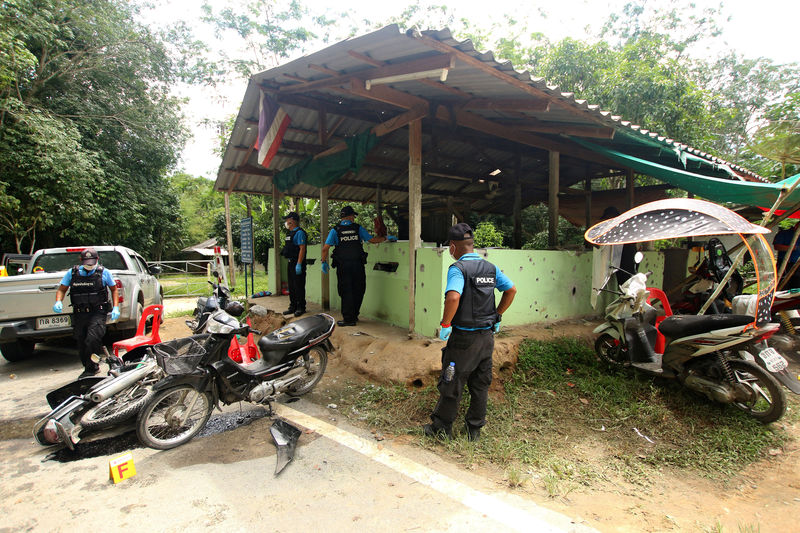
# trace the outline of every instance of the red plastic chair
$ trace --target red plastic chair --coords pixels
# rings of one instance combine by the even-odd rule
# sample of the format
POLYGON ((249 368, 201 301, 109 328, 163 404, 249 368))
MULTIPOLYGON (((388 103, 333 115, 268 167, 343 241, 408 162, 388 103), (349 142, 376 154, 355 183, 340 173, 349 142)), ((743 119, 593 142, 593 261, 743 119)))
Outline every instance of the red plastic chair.
POLYGON ((124 349, 129 352, 139 347, 147 345, 153 345, 161 342, 159 331, 163 309, 163 305, 152 305, 145 308, 139 322, 136 334, 134 337, 116 342, 113 345, 114 354, 119 357, 119 350, 124 349), (146 322, 152 316, 152 328, 149 334, 145 334, 146 322))
MULTIPOLYGON (((240 344, 237 337, 232 338, 229 350, 228 355, 234 362, 245 365, 249 364, 260 358, 260 354, 252 333, 248 333, 246 344, 240 344)), ((251 326, 250 318, 248 316, 247 321, 248 326, 251 326)))
POLYGON ((654 351, 659 354, 663 355, 665 348, 666 340, 665 338, 658 329, 659 324, 665 319, 673 314, 672 310, 666 295, 661 289, 647 287, 647 291, 651 294, 647 299, 647 303, 650 304, 651 300, 655 299, 660 301, 665 312, 665 315, 656 317, 657 339, 654 351))

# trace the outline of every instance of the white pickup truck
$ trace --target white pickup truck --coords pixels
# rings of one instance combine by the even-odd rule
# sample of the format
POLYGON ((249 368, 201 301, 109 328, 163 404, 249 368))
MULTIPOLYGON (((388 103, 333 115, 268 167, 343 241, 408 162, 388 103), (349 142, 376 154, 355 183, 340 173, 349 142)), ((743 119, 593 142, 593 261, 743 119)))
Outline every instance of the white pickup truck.
MULTIPOLYGON (((28 274, 0 278, 0 352, 7 361, 18 361, 32 354, 36 343, 54 338, 72 335, 70 300, 69 293, 64 301, 64 312, 56 315, 52 309, 59 283, 65 273, 75 265, 79 264, 79 254, 85 247, 39 249, 30 259, 28 274)), ((99 256, 99 262, 112 274, 119 292, 120 318, 114 322, 108 321, 108 332, 119 332, 120 336, 133 336, 145 306, 163 302, 163 291, 158 280, 152 275, 161 272, 159 267, 148 267, 146 261, 133 250, 119 246, 95 246, 99 256)))

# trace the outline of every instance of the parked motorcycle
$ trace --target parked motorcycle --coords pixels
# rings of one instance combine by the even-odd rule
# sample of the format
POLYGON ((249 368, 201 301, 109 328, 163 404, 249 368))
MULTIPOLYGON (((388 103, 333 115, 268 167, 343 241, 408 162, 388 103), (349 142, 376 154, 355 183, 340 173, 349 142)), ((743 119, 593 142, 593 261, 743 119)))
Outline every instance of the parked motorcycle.
MULTIPOLYGON (((231 291, 223 283, 217 272, 212 272, 217 282, 207 281, 212 287, 212 294, 208 297, 199 297, 194 311, 192 320, 187 320, 186 324, 193 334, 199 334, 204 332, 208 319, 212 314, 221 309, 226 310, 231 300, 231 291)), ((243 306, 239 312, 243 312, 243 306)))
POLYGON ((618 297, 606 307, 606 322, 594 330, 599 336, 595 345, 598 356, 611 363, 631 366, 647 373, 677 380, 686 387, 704 394, 713 401, 731 404, 764 423, 777 421, 785 412, 785 394, 779 382, 761 366, 777 368, 784 359, 774 348, 763 348, 753 356, 759 363, 739 358, 737 351, 756 346, 776 331, 780 325, 769 323, 771 305, 775 288, 775 266, 770 247, 762 235, 770 230, 750 223, 725 207, 695 199, 668 199, 643 205, 594 226, 586 232, 586 239, 593 244, 607 245, 703 235, 739 234, 743 239, 754 261, 757 283, 753 315, 717 314, 697 316, 675 315, 663 318, 656 329, 657 311, 646 302, 648 273, 638 273, 621 286, 618 297), (665 337, 664 352, 658 354, 655 349, 658 333, 665 337))
POLYGON ((207 333, 163 343, 152 348, 159 365, 167 376, 154 385, 155 396, 142 407, 137 420, 137 434, 142 443, 155 449, 170 449, 189 441, 205 426, 215 405, 245 401, 268 405, 282 394, 298 397, 310 392, 322 378, 327 364, 328 353, 333 350, 330 337, 335 327, 335 320, 327 314, 320 314, 295 321, 264 336, 256 343, 262 356, 248 365, 240 365, 228 356, 231 342, 238 335, 261 334, 220 309, 208 318, 207 333))
POLYGON ((107 429, 134 417, 145 404, 156 393, 152 386, 165 376, 153 356, 147 354, 136 362, 127 362, 121 358, 106 353, 104 359, 96 357, 96 362, 105 361, 109 366, 109 376, 83 378, 50 392, 46 397, 52 411, 36 423, 33 430, 35 441, 44 446, 60 444, 74 449, 86 433, 107 429))

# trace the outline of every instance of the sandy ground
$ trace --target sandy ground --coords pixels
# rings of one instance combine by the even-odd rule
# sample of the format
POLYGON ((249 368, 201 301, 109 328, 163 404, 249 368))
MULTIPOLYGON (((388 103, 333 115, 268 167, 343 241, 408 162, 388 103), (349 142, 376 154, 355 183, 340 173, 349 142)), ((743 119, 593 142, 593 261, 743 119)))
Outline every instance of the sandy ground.
MULTIPOLYGON (((0 363, 0 502, 4 516, 0 531, 55 530, 114 525, 122 530, 152 529, 161 531, 266 529, 284 531, 310 528, 343 531, 368 529, 438 531, 471 531, 510 526, 497 516, 507 503, 527 516, 542 517, 561 531, 590 526, 603 531, 796 531, 800 509, 800 427, 788 427, 794 438, 786 447, 729 480, 711 480, 664 469, 644 487, 622 482, 611 471, 607 481, 555 498, 549 497, 542 483, 530 483, 511 492, 502 470, 485 464, 466 470, 416 446, 414 435, 380 437, 379 447, 487 495, 465 501, 432 489, 406 472, 401 472, 315 431, 307 431, 301 438, 297 457, 281 477, 273 478, 274 449, 261 408, 244 404, 244 416, 235 405, 214 417, 220 430, 173 450, 161 452, 137 447, 134 436, 122 436, 83 456, 62 462, 46 459, 48 450, 34 444, 29 432, 35 420, 46 412, 45 392, 72 380, 80 371, 71 347, 38 347, 36 358, 17 364, 0 363), (108 481, 108 459, 133 447, 138 476, 115 486, 108 481), (543 507, 572 518, 548 514, 543 507)), ((325 376, 313 393, 291 407, 375 444, 376 435, 347 423, 333 405, 345 380, 394 381, 413 387, 435 383, 442 343, 430 339, 410 338, 404 330, 364 319, 357 327, 336 329, 333 340, 336 347, 325 376)), ((532 328, 508 328, 499 340, 494 372, 500 377, 511 370, 516 346, 524 338, 553 338, 567 334, 590 337, 594 323, 579 320, 532 328)), ((167 319, 160 330, 164 340, 189 334, 182 317, 167 319)), ((253 301, 280 311, 289 304, 285 296, 253 301)), ((273 316, 254 324, 266 331, 283 323, 283 317, 273 316)), ((166 312, 174 311, 178 304, 170 299, 166 312)))

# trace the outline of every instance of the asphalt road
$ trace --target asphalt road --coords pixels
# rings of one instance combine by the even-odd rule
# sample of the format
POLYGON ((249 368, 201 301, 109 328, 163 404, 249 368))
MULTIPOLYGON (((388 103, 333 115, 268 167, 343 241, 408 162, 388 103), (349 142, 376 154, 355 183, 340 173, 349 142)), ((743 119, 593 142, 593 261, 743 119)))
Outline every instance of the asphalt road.
POLYGON ((0 531, 69 531, 81 529, 111 529, 129 531, 355 531, 589 531, 579 518, 574 520, 538 506, 401 439, 378 442, 371 433, 351 426, 321 398, 316 404, 312 398, 276 407, 279 415, 304 430, 294 459, 279 476, 275 477, 275 448, 268 430, 272 420, 261 407, 248 404, 229 406, 213 417, 207 434, 173 450, 158 451, 140 447, 133 432, 91 443, 80 454, 56 453, 35 443, 30 432, 34 421, 48 411, 44 393, 74 379, 81 371, 74 349, 38 346, 36 357, 21 363, 0 362, 0 513, 0 531), (109 479, 109 460, 131 450, 137 475, 114 486, 109 479))

